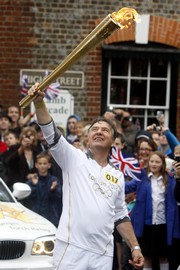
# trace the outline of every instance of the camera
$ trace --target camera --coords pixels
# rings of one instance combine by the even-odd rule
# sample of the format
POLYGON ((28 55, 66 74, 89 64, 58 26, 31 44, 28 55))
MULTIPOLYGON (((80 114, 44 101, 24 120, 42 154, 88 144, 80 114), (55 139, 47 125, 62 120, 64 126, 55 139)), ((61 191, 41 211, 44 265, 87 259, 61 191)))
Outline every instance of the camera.
POLYGON ((115 119, 119 120, 120 122, 122 120, 123 114, 115 114, 115 119))
POLYGON ((178 162, 180 162, 180 156, 174 156, 174 160, 178 162))
POLYGON ((161 131, 161 127, 160 126, 156 126, 155 130, 156 128, 156 131, 160 132, 161 131))
POLYGON ((157 131, 159 132, 163 129, 161 127, 156 125, 157 124, 152 124, 152 129, 153 131, 157 131))

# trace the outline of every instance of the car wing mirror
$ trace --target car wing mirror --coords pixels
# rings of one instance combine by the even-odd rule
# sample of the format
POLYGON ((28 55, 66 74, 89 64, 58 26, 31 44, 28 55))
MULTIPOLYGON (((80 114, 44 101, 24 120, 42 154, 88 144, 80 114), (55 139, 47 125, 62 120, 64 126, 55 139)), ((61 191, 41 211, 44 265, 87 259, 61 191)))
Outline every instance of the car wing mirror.
POLYGON ((21 200, 27 197, 31 194, 31 189, 29 185, 24 183, 16 182, 18 183, 14 183, 13 188, 13 192, 12 192, 15 198, 18 198, 16 199, 21 200))

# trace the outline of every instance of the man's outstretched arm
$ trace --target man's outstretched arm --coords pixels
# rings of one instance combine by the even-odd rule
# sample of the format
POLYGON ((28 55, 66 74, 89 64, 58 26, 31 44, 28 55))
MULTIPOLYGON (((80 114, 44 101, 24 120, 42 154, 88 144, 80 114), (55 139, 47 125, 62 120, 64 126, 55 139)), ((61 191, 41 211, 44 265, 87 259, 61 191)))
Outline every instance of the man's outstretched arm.
POLYGON ((47 109, 43 99, 44 99, 45 95, 44 92, 40 91, 39 90, 37 94, 36 91, 36 90, 39 84, 40 83, 37 83, 31 87, 28 91, 28 95, 31 96, 33 96, 36 92, 37 96, 36 99, 34 99, 35 112, 37 117, 38 122, 40 125, 44 125, 49 123, 53 120, 52 119, 47 109))

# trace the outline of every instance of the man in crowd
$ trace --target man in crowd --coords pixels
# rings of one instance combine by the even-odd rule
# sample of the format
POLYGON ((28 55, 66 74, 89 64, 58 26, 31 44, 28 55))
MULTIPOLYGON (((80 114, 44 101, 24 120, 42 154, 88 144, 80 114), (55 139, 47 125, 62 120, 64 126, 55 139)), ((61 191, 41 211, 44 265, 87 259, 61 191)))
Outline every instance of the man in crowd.
MULTIPOLYGON (((112 144, 116 135, 116 130, 112 122, 105 118, 94 119, 89 129, 89 147, 90 151, 86 154, 69 144, 56 127, 43 101, 44 93, 39 91, 34 101, 37 119, 51 150, 52 155, 63 171, 63 211, 61 217, 57 234, 56 244, 54 254, 54 269, 64 269, 83 270, 85 269, 108 270, 112 268, 113 254, 113 234, 114 222, 118 231, 131 249, 133 259, 128 262, 135 268, 140 270, 143 266, 144 260, 130 221, 128 217, 127 207, 125 203, 124 186, 124 179, 123 174, 108 163, 108 158, 112 144)), ((36 84, 27 92, 30 96, 35 94, 38 84, 36 84)))

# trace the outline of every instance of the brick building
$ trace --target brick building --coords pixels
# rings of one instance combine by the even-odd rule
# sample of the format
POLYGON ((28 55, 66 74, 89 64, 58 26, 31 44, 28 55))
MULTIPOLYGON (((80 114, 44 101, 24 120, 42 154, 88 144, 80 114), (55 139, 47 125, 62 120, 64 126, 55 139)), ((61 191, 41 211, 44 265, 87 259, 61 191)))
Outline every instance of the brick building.
MULTIPOLYGON (((86 121, 89 121, 110 107, 129 109, 134 116, 135 121, 138 120, 143 128, 155 120, 157 111, 161 110, 165 115, 166 123, 175 134, 180 138, 180 42, 180 5, 179 0, 170 0, 166 1, 154 0, 117 1, 103 0, 99 1, 83 0, 66 0, 62 1, 58 0, 0 0, 0 64, 0 103, 4 109, 13 104, 17 106, 21 98, 20 91, 20 71, 25 69, 32 70, 52 70, 73 51, 73 50, 108 14, 118 10, 123 7, 131 7, 136 9, 139 14, 145 14, 147 39, 145 43, 137 42, 137 25, 126 29, 116 31, 69 68, 72 73, 81 72, 84 77, 83 87, 75 88, 71 86, 66 87, 74 97, 74 112, 86 121)), ((28 112, 29 107, 25 110, 28 112)))

